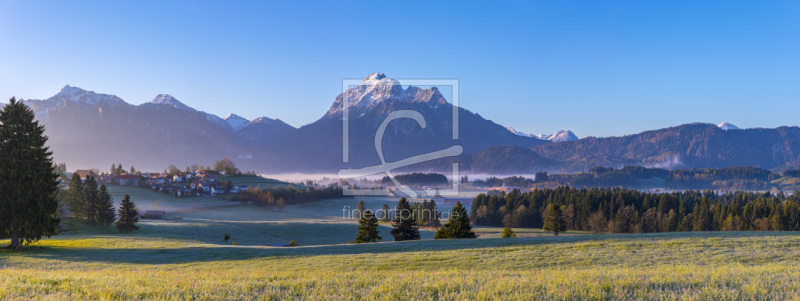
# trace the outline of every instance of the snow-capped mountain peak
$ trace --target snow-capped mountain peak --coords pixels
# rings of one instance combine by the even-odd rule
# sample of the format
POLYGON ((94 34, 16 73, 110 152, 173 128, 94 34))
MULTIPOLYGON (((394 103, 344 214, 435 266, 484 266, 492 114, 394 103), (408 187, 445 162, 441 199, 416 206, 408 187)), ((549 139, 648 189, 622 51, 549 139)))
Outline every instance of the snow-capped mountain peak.
POLYGON ((425 103, 432 107, 436 107, 447 103, 442 94, 436 87, 426 89, 410 86, 407 88, 403 88, 399 81, 389 78, 384 73, 373 73, 369 75, 357 86, 349 88, 343 93, 338 96, 327 114, 330 115, 342 111, 344 107, 352 109, 366 109, 371 108, 383 102, 397 101, 417 103, 425 103))
POLYGON ((549 135, 543 134, 537 135, 538 138, 544 140, 548 140, 554 142, 558 142, 571 141, 578 140, 578 138, 572 131, 566 130, 568 131, 561 130, 555 134, 549 135))
POLYGON ((365 82, 373 80, 379 80, 387 78, 385 74, 383 73, 371 73, 364 79, 364 83, 365 82))
POLYGON ((728 122, 724 122, 720 124, 717 126, 721 129, 726 131, 731 130, 739 130, 741 129, 737 126, 728 122))
POLYGON ((530 137, 535 137, 536 135, 531 134, 515 130, 513 127, 507 127, 507 130, 512 133, 519 136, 530 137))
POLYGON ((172 107, 180 110, 189 111, 195 111, 195 110, 179 101, 175 98, 170 95, 166 94, 158 94, 150 103, 158 105, 162 105, 172 107))
POLYGON ((555 134, 547 135, 549 134, 539 134, 537 135, 518 131, 511 127, 507 127, 508 131, 519 136, 530 137, 535 137, 541 140, 546 140, 554 142, 574 141, 579 139, 572 131, 568 130, 567 131, 561 130, 555 134))
POLYGON ((95 105, 101 103, 120 104, 125 102, 117 96, 105 94, 101 94, 68 85, 67 85, 61 89, 59 93, 47 99, 46 102, 62 104, 65 102, 75 102, 91 104, 95 105))
POLYGON ((250 121, 242 117, 235 114, 231 114, 224 119, 227 124, 231 126, 234 130, 239 130, 247 126, 250 122, 250 121))

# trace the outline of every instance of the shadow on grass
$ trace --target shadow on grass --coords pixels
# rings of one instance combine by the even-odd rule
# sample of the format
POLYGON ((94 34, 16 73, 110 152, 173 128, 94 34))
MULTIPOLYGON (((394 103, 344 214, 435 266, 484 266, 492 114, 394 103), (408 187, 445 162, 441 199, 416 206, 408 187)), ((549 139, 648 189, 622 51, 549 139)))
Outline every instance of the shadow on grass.
MULTIPOLYGON (((176 248, 124 248, 118 249, 53 247, 39 246, 28 247, 24 250, 15 252, 5 249, 0 251, 0 255, 6 255, 55 260, 84 262, 151 264, 172 264, 251 259, 256 258, 272 258, 277 259, 304 256, 374 254, 413 252, 428 252, 470 249, 500 248, 504 247, 570 243, 604 240, 616 241, 655 240, 704 238, 724 238, 797 236, 798 232, 687 232, 681 233, 582 235, 556 237, 471 239, 453 240, 428 240, 404 242, 387 242, 368 244, 358 244, 287 247, 234 246, 216 245, 176 248)), ((148 237, 137 237, 143 239, 148 237)))

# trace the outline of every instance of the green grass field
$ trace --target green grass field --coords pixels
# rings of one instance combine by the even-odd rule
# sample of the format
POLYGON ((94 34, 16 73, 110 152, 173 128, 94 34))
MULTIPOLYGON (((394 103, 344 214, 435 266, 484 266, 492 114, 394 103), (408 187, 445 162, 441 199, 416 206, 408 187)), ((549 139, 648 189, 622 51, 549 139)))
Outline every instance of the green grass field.
MULTIPOLYGON (((281 212, 245 205, 187 210, 168 215, 168 219, 141 221, 141 231, 126 235, 119 234, 112 228, 92 227, 73 221, 70 233, 42 240, 18 252, 0 249, 0 300, 128 299, 201 300, 232 299, 377 299, 386 300, 409 299, 436 300, 491 299, 519 300, 620 299, 755 300, 800 298, 800 268, 800 236, 790 232, 740 232, 604 235, 570 232, 556 238, 539 229, 514 229, 520 238, 500 239, 500 228, 474 228, 481 238, 470 240, 433 240, 431 231, 422 231, 423 241, 393 243, 386 223, 379 229, 386 242, 362 245, 346 244, 355 238, 357 223, 341 219, 341 206, 355 206, 358 200, 342 198, 303 206, 288 206, 281 212), (291 241, 299 241, 300 247, 267 247, 269 243, 291 241), (232 234, 231 241, 223 242, 224 233, 232 234)), ((163 206, 178 206, 185 200, 168 198, 159 200, 163 206)), ((367 208, 379 207, 389 199, 366 199, 367 208)))
POLYGON ((800 236, 782 233, 682 233, 665 235, 578 236, 448 241, 429 241, 287 248, 277 248, 207 244, 193 240, 158 238, 143 239, 136 235, 94 235, 57 237, 45 240, 22 252, 2 251, 0 259, 0 299, 215 299, 505 299, 509 300, 528 299, 553 300, 576 299, 699 299, 703 300, 770 299, 799 299, 800 236))

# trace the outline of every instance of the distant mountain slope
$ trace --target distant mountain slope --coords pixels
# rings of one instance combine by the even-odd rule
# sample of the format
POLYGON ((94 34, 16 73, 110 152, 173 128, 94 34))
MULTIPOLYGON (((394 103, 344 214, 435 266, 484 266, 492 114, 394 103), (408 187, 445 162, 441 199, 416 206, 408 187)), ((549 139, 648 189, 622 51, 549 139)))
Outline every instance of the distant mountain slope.
POLYGON ((595 166, 617 167, 627 165, 655 166, 670 168, 714 168, 734 166, 750 166, 768 169, 777 169, 794 168, 800 166, 800 127, 782 127, 775 129, 724 130, 713 124, 696 123, 652 131, 621 137, 599 138, 591 137, 574 141, 536 146, 531 149, 544 157, 563 162, 562 168, 568 170, 583 170, 595 166))
POLYGON ((517 136, 507 131, 504 127, 462 108, 458 108, 459 120, 459 140, 452 140, 453 106, 447 102, 437 88, 402 87, 399 82, 388 78, 381 73, 374 73, 365 78, 361 85, 348 89, 337 97, 328 112, 318 121, 302 127, 290 136, 284 136, 281 142, 271 147, 270 152, 283 160, 270 162, 282 169, 319 170, 334 170, 380 164, 374 141, 377 129, 389 113, 400 110, 412 110, 420 113, 426 121, 426 128, 422 128, 414 121, 407 118, 390 122, 382 141, 384 153, 388 162, 447 148, 456 144, 463 146, 465 154, 476 153, 488 147, 498 145, 513 145, 527 148, 549 142, 534 138, 517 136), (348 104, 349 124, 349 163, 342 163, 342 121, 344 104, 348 104))
POLYGON ((391 121, 383 138, 385 157, 389 162, 458 144, 463 146, 466 153, 474 153, 495 145, 513 145, 527 148, 549 142, 533 138, 514 135, 501 126, 459 107, 459 140, 452 140, 453 108, 437 88, 404 87, 379 72, 367 77, 361 85, 349 89, 337 97, 328 112, 316 122, 297 129, 277 119, 262 117, 251 121, 234 114, 224 118, 196 110, 167 94, 160 94, 151 101, 137 106, 129 104, 115 96, 97 93, 67 86, 54 96, 45 100, 23 100, 37 113, 37 117, 45 126, 57 161, 66 163, 73 168, 104 168, 114 163, 135 164, 139 169, 160 170, 170 164, 185 166, 193 163, 210 164, 215 160, 226 157, 233 159, 241 168, 266 172, 334 172, 343 167, 357 168, 380 163, 374 142, 376 130, 389 113, 399 110, 412 110, 420 113, 427 123, 424 129, 410 119, 391 121), (348 103, 350 126, 350 163, 342 163, 342 124, 344 103, 348 103))
POLYGON ((139 169, 159 170, 171 164, 186 166, 193 163, 210 164, 223 157, 236 157, 254 150, 239 143, 227 124, 214 122, 210 116, 218 117, 187 107, 169 95, 159 95, 151 102, 137 106, 131 105, 114 96, 102 94, 67 86, 56 95, 45 100, 24 100, 37 114, 39 121, 44 124, 55 159, 59 162, 66 162, 70 168, 104 168, 114 163, 134 164, 139 169))
POLYGON ((620 137, 575 139, 574 134, 566 130, 540 139, 519 134, 466 109, 458 108, 458 140, 452 139, 453 107, 437 88, 404 87, 379 72, 366 77, 361 85, 346 90, 335 99, 328 112, 317 121, 296 129, 278 119, 261 117, 251 121, 234 114, 224 118, 196 110, 169 95, 160 94, 151 101, 137 106, 129 104, 116 96, 97 93, 67 86, 54 96, 44 100, 24 100, 36 113, 37 118, 45 127, 56 161, 67 163, 70 168, 105 168, 113 163, 133 164, 140 170, 160 170, 172 163, 181 167, 196 163, 207 165, 221 158, 230 157, 240 168, 265 172, 335 172, 341 168, 357 168, 381 164, 375 148, 376 130, 391 112, 410 110, 418 113, 426 120, 424 128, 408 118, 390 122, 380 142, 387 163, 457 145, 463 146, 464 154, 457 158, 448 158, 420 164, 411 168, 446 171, 454 161, 459 163, 461 171, 499 173, 529 173, 543 170, 556 171, 581 171, 596 166, 619 167, 627 165, 652 166, 671 168, 716 168, 734 166, 751 166, 775 170, 800 167, 800 127, 784 127, 773 129, 740 129, 730 124, 690 124, 620 137), (342 144, 345 104, 348 110, 349 128, 349 162, 343 163, 342 144))

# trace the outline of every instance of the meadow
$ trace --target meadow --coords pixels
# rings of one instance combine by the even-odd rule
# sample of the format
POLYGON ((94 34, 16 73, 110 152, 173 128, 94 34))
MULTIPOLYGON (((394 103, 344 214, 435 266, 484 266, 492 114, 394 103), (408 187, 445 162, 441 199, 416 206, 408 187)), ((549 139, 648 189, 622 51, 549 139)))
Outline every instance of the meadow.
MULTIPOLYGON (((341 206, 354 206, 359 199, 342 198, 301 206, 288 206, 280 212, 247 205, 204 208, 180 211, 163 220, 145 220, 140 223, 141 230, 125 236, 112 229, 72 223, 70 234, 46 238, 17 252, 0 249, 0 300, 127 299, 154 300, 217 299, 271 300, 283 299, 378 300, 416 299, 421 300, 497 299, 502 300, 558 300, 581 299, 595 300, 684 299, 728 300, 749 299, 796 299, 800 298, 800 237, 793 232, 701 232, 656 234, 594 235, 582 232, 568 232, 556 237, 540 229, 515 229, 519 238, 501 239, 500 228, 475 227, 480 239, 464 240, 433 240, 431 231, 422 231, 423 241, 393 242, 386 222, 379 228, 385 242, 370 244, 347 244, 356 237, 357 223, 341 218, 341 206), (271 247, 267 244, 296 240, 300 247, 271 247), (225 233, 232 234, 229 242, 222 239, 225 233)), ((392 199, 364 199, 368 208, 378 208, 392 199)), ((160 199, 162 205, 177 206, 186 199, 160 199)))
POLYGON ((180 299, 424 299, 507 299, 565 300, 570 299, 700 299, 723 300, 750 299, 800 299, 800 270, 795 268, 800 262, 800 236, 784 233, 729 233, 685 233, 654 235, 579 235, 575 236, 414 242, 279 248, 207 244, 197 241, 117 235, 63 236, 45 240, 21 252, 2 251, 0 259, 0 299, 180 299))

